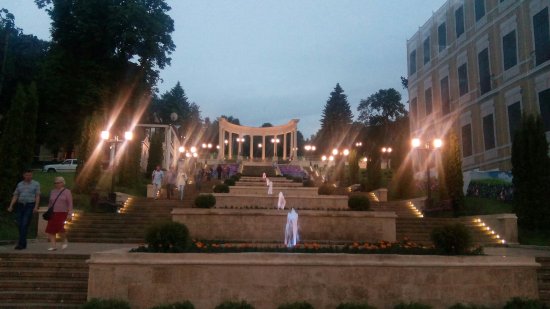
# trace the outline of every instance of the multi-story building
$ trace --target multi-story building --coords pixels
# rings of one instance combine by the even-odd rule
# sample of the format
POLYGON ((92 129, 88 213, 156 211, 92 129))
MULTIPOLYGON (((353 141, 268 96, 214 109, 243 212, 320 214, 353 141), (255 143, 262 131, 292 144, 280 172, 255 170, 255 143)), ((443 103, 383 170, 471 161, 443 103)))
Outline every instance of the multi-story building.
POLYGON ((411 135, 426 140, 442 136, 450 130, 454 130, 460 139, 463 161, 463 171, 478 169, 483 170, 497 169, 507 171, 511 170, 511 149, 514 130, 518 127, 523 113, 542 115, 548 141, 550 138, 550 35, 549 12, 550 0, 448 0, 407 42, 411 135))

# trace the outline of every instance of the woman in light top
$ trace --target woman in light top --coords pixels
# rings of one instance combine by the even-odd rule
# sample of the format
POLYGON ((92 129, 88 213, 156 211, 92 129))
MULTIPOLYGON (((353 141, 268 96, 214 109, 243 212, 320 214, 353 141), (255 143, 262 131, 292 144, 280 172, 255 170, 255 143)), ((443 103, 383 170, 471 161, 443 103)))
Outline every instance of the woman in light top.
POLYGON ((63 242, 62 249, 67 248, 68 244, 64 226, 66 220, 71 222, 73 210, 73 201, 71 191, 65 187, 65 181, 63 177, 56 177, 54 181, 54 189, 51 191, 48 206, 49 208, 53 207, 53 215, 48 222, 45 232, 48 234, 48 238, 50 242, 50 246, 49 251, 57 250, 56 245, 56 234, 59 233, 63 242))

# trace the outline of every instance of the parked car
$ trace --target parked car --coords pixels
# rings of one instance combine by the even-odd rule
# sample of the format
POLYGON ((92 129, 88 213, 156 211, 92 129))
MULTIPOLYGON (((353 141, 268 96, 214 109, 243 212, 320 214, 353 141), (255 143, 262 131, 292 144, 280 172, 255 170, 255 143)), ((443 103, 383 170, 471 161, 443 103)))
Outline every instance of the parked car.
POLYGON ((67 159, 62 162, 63 163, 55 164, 49 164, 44 166, 42 170, 45 172, 53 173, 56 172, 75 172, 78 164, 78 159, 67 159))

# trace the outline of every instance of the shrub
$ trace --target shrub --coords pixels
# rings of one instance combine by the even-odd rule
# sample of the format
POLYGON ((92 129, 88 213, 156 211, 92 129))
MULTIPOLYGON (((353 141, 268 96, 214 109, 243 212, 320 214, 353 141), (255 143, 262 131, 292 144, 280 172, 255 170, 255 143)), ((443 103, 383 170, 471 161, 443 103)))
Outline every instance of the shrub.
POLYGON ((353 195, 349 197, 348 202, 348 206, 351 210, 360 211, 366 211, 370 209, 370 201, 367 196, 361 195, 353 195))
POLYGON ((205 195, 200 195, 196 198, 194 203, 196 208, 211 208, 215 206, 216 202, 216 201, 215 197, 211 194, 203 194, 205 195))
POLYGON ((431 309, 432 307, 432 306, 420 303, 412 302, 410 303, 401 303, 394 306, 394 309, 431 309))
POLYGON ((333 194, 334 190, 335 190, 333 186, 327 184, 323 184, 323 185, 319 187, 318 192, 319 195, 329 195, 333 194))
POLYGON ((295 303, 290 303, 284 304, 279 306, 278 309, 314 309, 314 308, 310 303, 306 302, 293 302, 295 303))
POLYGON ((228 178, 230 179, 226 179, 224 182, 225 185, 230 186, 234 186, 236 182, 234 178, 228 178))
POLYGON ((448 308, 451 309, 488 309, 490 308, 482 305, 476 305, 470 304, 466 305, 461 303, 458 303, 454 305, 448 308))
POLYGON ((315 182, 313 180, 309 179, 303 181, 303 186, 306 187, 315 187, 315 182))
POLYGON ((514 297, 506 303, 503 309, 548 309, 549 307, 545 304, 539 300, 522 298, 518 297, 514 297))
POLYGON ((229 186, 226 184, 216 184, 213 189, 213 192, 216 193, 229 193, 230 191, 229 186))
POLYGON ((245 301, 237 302, 229 301, 225 301, 216 307, 215 309, 254 309, 254 307, 246 302, 245 301))
POLYGON ((185 302, 181 302, 170 304, 168 304, 156 306, 150 309, 193 309, 195 308, 193 304, 192 303, 188 301, 183 301, 185 302))
POLYGON ((114 299, 98 299, 94 298, 86 302, 81 308, 86 309, 131 309, 130 305, 127 301, 114 299))
POLYGON ((188 249, 191 243, 188 229, 184 224, 170 221, 160 222, 150 225, 146 230, 146 234, 145 239, 149 249, 154 252, 182 252, 188 249))
POLYGON ((303 182, 303 178, 299 176, 295 176, 295 177, 290 178, 294 181, 292 182, 294 182, 298 183, 303 182))
POLYGON ((336 309, 375 309, 377 308, 366 303, 361 304, 355 303, 343 303, 336 307, 336 309))
POLYGON ((467 253, 472 245, 472 237, 470 232, 466 226, 460 223, 450 224, 440 227, 434 228, 431 233, 431 239, 436 249, 446 254, 454 255, 458 255, 467 253))

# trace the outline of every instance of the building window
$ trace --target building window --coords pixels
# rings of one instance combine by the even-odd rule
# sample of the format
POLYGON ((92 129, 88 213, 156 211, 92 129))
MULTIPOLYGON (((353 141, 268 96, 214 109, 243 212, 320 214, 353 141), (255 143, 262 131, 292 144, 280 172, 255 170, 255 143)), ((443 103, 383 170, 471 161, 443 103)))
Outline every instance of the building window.
POLYGON ((468 157, 472 155, 472 133, 471 124, 470 124, 463 126, 461 130, 462 138, 462 153, 463 157, 468 157))
POLYGON ((458 74, 459 92, 460 96, 462 96, 468 93, 469 89, 468 88, 468 81, 467 68, 467 64, 465 63, 458 67, 458 74))
POLYGON ((410 67, 409 69, 410 73, 409 75, 412 75, 416 73, 416 50, 414 50, 410 53, 410 57, 409 61, 410 67))
POLYGON ((510 140, 513 141, 514 136, 517 129, 519 129, 521 121, 521 105, 519 101, 517 101, 507 107, 508 117, 508 123, 510 136, 510 140))
POLYGON ((425 107, 426 115, 430 115, 432 112, 432 92, 431 88, 429 88, 425 90, 425 107))
POLYGON ((493 115, 494 114, 490 114, 484 117, 483 118, 483 132, 485 148, 486 151, 495 148, 494 122, 493 115))
POLYGON ((475 0, 475 16, 476 22, 483 18, 485 15, 485 0, 475 0))
POLYGON ((538 93, 539 101, 539 103, 541 115, 544 125, 545 131, 550 131, 550 89, 548 89, 538 93))
POLYGON ((442 110, 442 114, 445 115, 450 113, 450 102, 449 91, 448 78, 447 76, 441 80, 440 83, 441 98, 442 110))
POLYGON ((503 56, 504 62, 504 69, 505 71, 513 67, 517 64, 517 54, 516 31, 514 30, 504 36, 502 39, 503 56))
POLYGON ((430 61, 430 37, 428 37, 424 40, 423 45, 423 63, 426 64, 430 61))
POLYGON ((533 16, 533 23, 534 35, 535 47, 536 65, 539 65, 549 60, 550 60, 550 33, 549 16, 548 7, 546 7, 537 14, 533 16))
POLYGON ((417 98, 413 98, 411 101, 410 106, 410 110, 411 118, 414 122, 416 120, 417 112, 417 98))
POLYGON ((464 11, 463 6, 461 6, 456 10, 455 11, 455 22, 456 36, 457 40, 464 32, 464 11))
POLYGON ((446 25, 447 24, 443 23, 439 25, 438 30, 438 38, 439 52, 440 52, 446 49, 447 42, 446 39, 446 25))
POLYGON ((489 59, 488 48, 483 49, 478 55, 478 62, 480 85, 480 91, 481 95, 491 90, 491 76, 489 63, 489 59))

